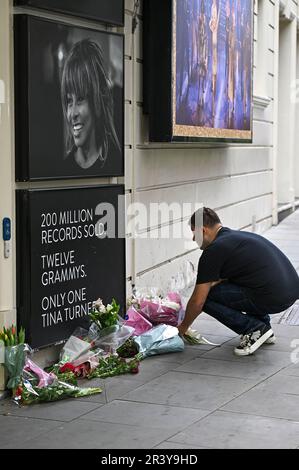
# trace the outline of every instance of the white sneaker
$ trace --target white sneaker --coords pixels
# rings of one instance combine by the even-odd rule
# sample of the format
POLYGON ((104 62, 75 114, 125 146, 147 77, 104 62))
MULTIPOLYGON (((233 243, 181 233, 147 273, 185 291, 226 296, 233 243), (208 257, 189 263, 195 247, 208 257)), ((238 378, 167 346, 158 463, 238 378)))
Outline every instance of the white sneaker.
POLYGON ((277 338, 274 333, 263 343, 266 344, 275 344, 277 339, 277 338))
MULTIPOLYGON (((273 331, 270 327, 265 326, 264 330, 258 330, 242 336, 240 343, 238 347, 234 348, 234 353, 239 356, 246 356, 254 353, 259 347, 273 336, 274 342, 275 338, 273 331)), ((268 342, 268 344, 273 344, 273 342, 271 343, 268 342)))

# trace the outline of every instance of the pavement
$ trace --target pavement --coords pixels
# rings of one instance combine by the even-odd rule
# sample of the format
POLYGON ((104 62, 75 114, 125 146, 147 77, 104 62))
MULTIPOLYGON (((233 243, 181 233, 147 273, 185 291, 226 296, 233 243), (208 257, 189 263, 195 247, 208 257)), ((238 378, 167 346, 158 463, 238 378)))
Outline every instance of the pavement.
MULTIPOLYGON (((142 361, 139 374, 122 376, 88 382, 87 386, 103 386, 103 393, 82 399, 71 399, 58 402, 19 408, 7 399, 0 401, 0 448, 59 449, 224 449, 285 449, 299 448, 299 326, 279 324, 282 314, 272 315, 272 324, 277 340, 276 345, 263 345, 254 355, 246 357, 233 356, 233 347, 239 343, 236 334, 204 313, 196 320, 194 327, 209 340, 222 345, 218 347, 204 345, 186 346, 184 352, 152 357, 142 361)), ((263 234, 285 252, 295 267, 299 272, 299 210, 263 234)))

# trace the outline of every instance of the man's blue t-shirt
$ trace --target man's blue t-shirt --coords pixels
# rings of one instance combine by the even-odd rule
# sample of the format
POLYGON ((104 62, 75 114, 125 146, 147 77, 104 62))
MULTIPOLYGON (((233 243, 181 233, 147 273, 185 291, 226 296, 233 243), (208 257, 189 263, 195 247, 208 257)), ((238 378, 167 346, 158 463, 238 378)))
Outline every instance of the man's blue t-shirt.
POLYGON ((299 297, 299 276, 287 257, 272 243, 263 237, 254 233, 232 230, 223 226, 219 231, 215 239, 203 252, 198 265, 197 285, 198 284, 224 279, 245 288, 253 302, 263 307, 276 308, 280 306, 282 310, 293 304, 299 297))

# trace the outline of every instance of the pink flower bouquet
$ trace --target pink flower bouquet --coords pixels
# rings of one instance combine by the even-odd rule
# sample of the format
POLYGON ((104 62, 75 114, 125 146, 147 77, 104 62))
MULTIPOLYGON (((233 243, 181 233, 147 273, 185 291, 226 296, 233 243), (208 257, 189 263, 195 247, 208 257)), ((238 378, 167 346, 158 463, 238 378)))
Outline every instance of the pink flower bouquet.
POLYGON ((134 328, 134 332, 133 334, 134 336, 138 336, 144 333, 152 328, 152 323, 149 321, 142 315, 136 310, 134 306, 131 306, 128 310, 125 319, 125 325, 130 326, 134 328))

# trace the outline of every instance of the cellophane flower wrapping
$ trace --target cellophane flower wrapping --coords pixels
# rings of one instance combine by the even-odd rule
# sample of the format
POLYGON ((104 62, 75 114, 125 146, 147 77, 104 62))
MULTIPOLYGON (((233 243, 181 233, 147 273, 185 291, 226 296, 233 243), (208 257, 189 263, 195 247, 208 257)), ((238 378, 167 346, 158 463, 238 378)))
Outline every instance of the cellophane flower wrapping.
POLYGON ((127 311, 126 316, 125 325, 134 328, 134 330, 133 335, 138 336, 144 333, 152 328, 152 323, 142 315, 138 312, 134 306, 131 306, 127 311))
POLYGON ((154 327, 150 330, 134 339, 137 344, 139 348, 139 353, 142 353, 144 357, 162 354, 167 353, 171 353, 180 352, 184 350, 184 342, 178 334, 178 329, 170 325, 165 325, 161 324, 154 327))
POLYGON ((129 326, 125 325, 123 319, 117 324, 101 329, 99 329, 95 323, 92 323, 89 331, 90 337, 92 337, 94 342, 96 346, 101 348, 107 353, 116 354, 116 350, 125 343, 126 340, 131 337, 134 333, 134 328, 129 326))
POLYGON ((7 370, 9 379, 7 385, 7 389, 15 389, 20 382, 26 358, 26 354, 29 350, 28 344, 27 346, 25 343, 5 348, 5 366, 7 370))
POLYGON ((154 325, 161 324, 166 324, 176 326, 181 322, 184 314, 184 310, 182 306, 180 295, 175 292, 171 292, 163 297, 156 294, 152 294, 153 290, 149 290, 149 293, 145 295, 143 294, 137 293, 137 297, 134 298, 136 302, 134 306, 140 314, 141 314, 154 325))
POLYGON ((77 359, 72 362, 72 363, 74 367, 78 367, 83 364, 88 363, 91 370, 97 367, 98 366, 100 357, 105 353, 102 349, 96 349, 98 350, 89 351, 86 353, 82 355, 77 359))
POLYGON ((56 401, 68 398, 77 398, 87 396, 94 394, 101 393, 102 389, 98 387, 96 388, 82 388, 57 380, 47 387, 41 388, 36 387, 29 379, 23 379, 16 391, 14 401, 21 405, 27 405, 44 402, 49 402, 56 401))
POLYGON ((25 372, 30 373, 35 375, 37 379, 37 382, 36 387, 39 388, 44 388, 54 383, 57 379, 56 375, 52 373, 48 373, 41 368, 36 364, 28 358, 27 358, 25 362, 25 367, 24 365, 23 372, 25 372))
POLYGON ((88 351, 92 348, 93 344, 88 335, 88 330, 78 327, 73 333, 67 341, 62 349, 60 356, 61 362, 72 362, 88 351))
POLYGON ((0 364, 4 364, 5 362, 5 347, 4 342, 0 340, 0 364))

